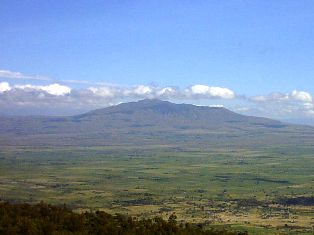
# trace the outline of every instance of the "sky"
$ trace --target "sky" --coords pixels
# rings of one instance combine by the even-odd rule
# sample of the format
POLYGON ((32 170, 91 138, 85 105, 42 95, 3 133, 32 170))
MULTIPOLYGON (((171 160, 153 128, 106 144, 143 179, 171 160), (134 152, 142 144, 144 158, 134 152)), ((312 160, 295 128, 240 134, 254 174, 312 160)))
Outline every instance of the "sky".
POLYGON ((282 119, 314 120, 314 106, 313 102, 314 88, 314 2, 310 0, 266 0, 154 1, 94 1, 70 0, 64 1, 2 0, 0 11, 0 114, 27 115, 31 114, 50 115, 70 115, 127 101, 148 98, 158 98, 180 103, 190 103, 200 105, 222 105, 239 113, 282 119))

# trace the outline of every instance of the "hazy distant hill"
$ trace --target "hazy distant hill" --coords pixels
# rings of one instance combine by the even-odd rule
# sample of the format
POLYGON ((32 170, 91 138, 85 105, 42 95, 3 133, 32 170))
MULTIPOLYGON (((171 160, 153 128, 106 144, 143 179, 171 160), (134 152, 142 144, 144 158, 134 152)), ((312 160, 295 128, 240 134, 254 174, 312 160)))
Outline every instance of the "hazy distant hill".
POLYGON ((291 125, 270 119, 240 115, 224 108, 209 107, 184 104, 176 104, 165 101, 148 99, 135 102, 125 103, 107 108, 95 110, 81 115, 66 117, 0 117, 0 145, 55 146, 71 145, 78 146, 118 145, 159 144, 205 146, 216 145, 241 145, 252 146, 274 144, 300 143, 305 144, 314 142, 314 128, 306 126, 291 125))

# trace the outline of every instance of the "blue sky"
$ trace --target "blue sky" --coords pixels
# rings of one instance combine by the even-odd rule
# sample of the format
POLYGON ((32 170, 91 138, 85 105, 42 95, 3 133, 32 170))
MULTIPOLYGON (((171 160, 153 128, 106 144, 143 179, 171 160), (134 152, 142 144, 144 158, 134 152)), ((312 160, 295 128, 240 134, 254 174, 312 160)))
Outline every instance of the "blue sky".
MULTIPOLYGON (((34 86, 47 86, 57 83, 78 92, 90 87, 105 86, 132 87, 142 85, 157 88, 173 87, 183 92, 196 84, 231 89, 236 95, 236 100, 231 101, 219 100, 211 94, 197 99, 199 103, 222 103, 234 109, 246 103, 244 108, 261 108, 260 104, 252 103, 252 97, 263 96, 269 105, 272 95, 268 95, 275 92, 294 102, 292 91, 305 92, 311 96, 314 94, 314 2, 310 0, 277 0, 179 1, 56 1, 23 1, 5 0, 1 2, 0 15, 0 78, 0 82, 7 82, 12 93, 14 86, 29 85, 28 90, 34 86), (240 95, 247 98, 241 100, 240 95)), ((277 117, 276 114, 261 112, 261 115, 277 117)), ((312 103, 311 99, 304 99, 307 104, 312 103)), ((172 97, 173 100, 180 100, 180 97, 172 97)), ((17 108, 12 104, 11 109, 17 108)), ((191 99, 185 96, 184 100, 191 99)))

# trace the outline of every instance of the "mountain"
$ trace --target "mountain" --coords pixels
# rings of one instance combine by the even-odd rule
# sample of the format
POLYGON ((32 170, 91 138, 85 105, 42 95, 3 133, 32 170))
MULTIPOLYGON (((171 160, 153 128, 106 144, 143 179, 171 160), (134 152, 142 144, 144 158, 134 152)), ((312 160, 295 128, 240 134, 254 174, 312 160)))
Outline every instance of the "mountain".
POLYGON ((0 146, 88 146, 165 144, 178 146, 182 145, 201 146, 219 145, 224 146, 264 146, 270 144, 283 144, 300 142, 305 143, 313 143, 314 137, 314 127, 291 125, 274 120, 264 118, 241 115, 224 108, 198 106, 187 104, 175 104, 170 102, 153 99, 147 99, 136 102, 131 102, 96 110, 80 115, 65 117, 49 117, 39 116, 17 117, 0 117, 0 146))

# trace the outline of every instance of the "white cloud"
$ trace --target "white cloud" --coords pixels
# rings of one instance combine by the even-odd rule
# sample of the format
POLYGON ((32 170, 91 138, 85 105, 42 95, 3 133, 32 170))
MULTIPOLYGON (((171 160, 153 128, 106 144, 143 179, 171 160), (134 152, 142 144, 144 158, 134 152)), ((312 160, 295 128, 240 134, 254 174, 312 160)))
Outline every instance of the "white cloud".
POLYGON ((285 94, 277 92, 274 92, 268 95, 257 96, 249 98, 249 100, 255 103, 254 109, 259 111, 259 113, 265 114, 270 117, 275 117, 282 118, 304 116, 313 116, 314 108, 313 100, 311 94, 307 92, 294 90, 294 91, 285 94))
POLYGON ((28 85, 17 85, 13 87, 17 89, 27 90, 44 91, 49 94, 57 96, 62 96, 70 93, 71 92, 71 88, 66 86, 55 83, 56 84, 52 84, 45 86, 41 86, 26 84, 28 85))
POLYGON ((251 98, 251 100, 256 101, 262 101, 260 102, 269 101, 283 102, 288 101, 293 101, 308 102, 308 103, 313 101, 312 97, 310 93, 303 91, 299 91, 295 90, 290 93, 286 94, 285 94, 277 92, 274 92, 268 95, 264 96, 255 96, 251 98))
POLYGON ((10 91, 11 89, 10 85, 8 84, 10 83, 4 82, 0 82, 0 93, 7 92, 5 91, 10 91))
POLYGON ((283 94, 278 92, 274 92, 267 95, 255 96, 250 98, 251 100, 256 101, 264 102, 265 101, 276 101, 280 102, 281 101, 285 101, 289 100, 289 95, 287 94, 283 94))
POLYGON ((207 95, 209 93, 209 89, 211 89, 207 86, 205 85, 195 85, 191 87, 191 92, 192 94, 196 94, 207 95))
POLYGON ((134 98, 138 97, 149 98, 155 97, 156 98, 161 97, 165 97, 173 95, 176 93, 176 89, 169 87, 162 88, 158 88, 142 85, 138 85, 140 86, 132 87, 123 87, 111 86, 91 87, 87 89, 87 90, 91 91, 94 95, 103 97, 112 98, 134 98))
POLYGON ((91 87, 87 89, 93 93, 93 94, 104 97, 114 97, 115 93, 114 89, 110 87, 91 87))
POLYGON ((312 103, 304 103, 303 105, 306 110, 310 110, 314 108, 314 104, 312 103))
POLYGON ((233 99, 235 97, 235 93, 231 90, 227 88, 215 87, 210 87, 210 90, 209 91, 211 96, 216 97, 218 97, 226 99, 233 99))
POLYGON ((49 78, 44 76, 36 75, 26 75, 20 72, 15 72, 7 70, 0 70, 0 76, 1 78, 14 79, 18 79, 33 80, 48 81, 52 80, 49 78))
POLYGON ((253 96, 255 97, 251 97, 251 100, 255 101, 259 101, 264 102, 262 101, 267 101, 267 97, 265 96, 253 96))
POLYGON ((152 91, 153 91, 151 87, 142 85, 140 85, 136 87, 133 91, 134 94, 137 95, 148 95, 152 93, 152 91))
POLYGON ((138 97, 149 98, 181 98, 196 99, 201 97, 210 99, 213 98, 230 99, 235 98, 235 93, 229 89, 225 88, 215 87, 210 87, 203 85, 195 85, 189 88, 190 89, 180 90, 179 88, 167 87, 153 87, 142 85, 134 87, 123 87, 111 86, 91 87, 87 89, 95 95, 110 98, 134 98, 138 97))
POLYGON ((308 115, 314 117, 314 110, 308 110, 307 113, 308 115))
POLYGON ((158 91, 157 92, 156 94, 159 96, 168 96, 168 95, 170 96, 175 94, 176 92, 177 91, 173 88, 169 87, 165 87, 158 91))
POLYGON ((299 91, 296 90, 292 91, 291 95, 290 95, 292 99, 299 101, 308 102, 312 102, 312 97, 309 93, 304 91, 299 91))
POLYGON ((237 107, 235 110, 239 112, 246 112, 250 111, 250 108, 248 107, 237 107))
POLYGON ((224 105, 218 104, 214 104, 212 105, 208 105, 208 107, 217 108, 224 108, 224 105))
POLYGON ((42 89, 43 90, 52 95, 60 96, 68 94, 71 92, 71 88, 70 87, 58 84, 54 83, 56 84, 52 84, 47 86, 43 86, 41 87, 42 89))
POLYGON ((196 95, 213 97, 225 99, 231 99, 235 98, 235 93, 231 90, 227 88, 217 87, 211 87, 204 85, 194 85, 190 87, 190 92, 192 95, 196 95))

